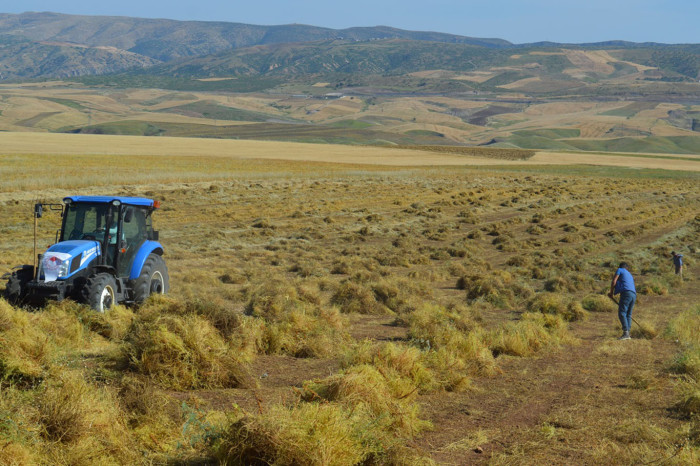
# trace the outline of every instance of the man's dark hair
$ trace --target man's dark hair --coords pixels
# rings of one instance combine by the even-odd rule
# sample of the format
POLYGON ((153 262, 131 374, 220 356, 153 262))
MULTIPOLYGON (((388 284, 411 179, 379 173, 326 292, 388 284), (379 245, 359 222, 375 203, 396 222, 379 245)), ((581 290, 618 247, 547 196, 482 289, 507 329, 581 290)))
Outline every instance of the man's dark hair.
POLYGON ((622 268, 627 269, 628 267, 628 266, 627 262, 622 262, 619 264, 619 268, 622 268))

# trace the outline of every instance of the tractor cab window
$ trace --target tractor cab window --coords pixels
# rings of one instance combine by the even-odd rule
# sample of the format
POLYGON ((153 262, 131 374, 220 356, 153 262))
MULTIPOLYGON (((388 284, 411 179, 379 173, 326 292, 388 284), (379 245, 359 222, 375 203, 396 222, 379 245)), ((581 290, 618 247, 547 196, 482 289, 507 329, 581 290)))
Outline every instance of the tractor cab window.
POLYGON ((127 243, 139 243, 143 240, 147 239, 147 217, 146 213, 143 209, 131 206, 127 206, 124 213, 123 234, 127 243))
POLYGON ((107 204, 98 204, 72 203, 67 206, 64 216, 64 222, 61 240, 84 240, 103 241, 105 234, 112 235, 116 244, 116 229, 117 227, 116 218, 113 218, 111 224, 107 225, 108 217, 108 213, 111 206, 107 204))
POLYGON ((66 206, 61 240, 81 240, 98 241, 102 247, 105 264, 113 265, 117 250, 117 233, 118 217, 111 204, 99 203, 94 204, 86 203, 72 203, 66 206), (105 235, 108 239, 105 246, 105 235))
POLYGON ((123 211, 122 236, 123 239, 120 246, 119 276, 128 276, 135 255, 142 244, 148 239, 148 235, 150 223, 150 212, 145 209, 133 206, 126 206, 123 211))

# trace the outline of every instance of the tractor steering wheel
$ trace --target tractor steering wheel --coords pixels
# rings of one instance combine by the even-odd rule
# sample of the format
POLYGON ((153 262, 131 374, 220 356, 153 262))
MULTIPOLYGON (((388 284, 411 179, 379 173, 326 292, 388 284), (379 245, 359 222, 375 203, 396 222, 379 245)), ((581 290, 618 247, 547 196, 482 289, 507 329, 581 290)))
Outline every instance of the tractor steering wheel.
POLYGON ((105 232, 105 228, 101 227, 103 228, 98 228, 96 229, 92 232, 83 233, 82 238, 82 239, 87 240, 97 241, 97 237, 99 236, 103 236, 105 232))

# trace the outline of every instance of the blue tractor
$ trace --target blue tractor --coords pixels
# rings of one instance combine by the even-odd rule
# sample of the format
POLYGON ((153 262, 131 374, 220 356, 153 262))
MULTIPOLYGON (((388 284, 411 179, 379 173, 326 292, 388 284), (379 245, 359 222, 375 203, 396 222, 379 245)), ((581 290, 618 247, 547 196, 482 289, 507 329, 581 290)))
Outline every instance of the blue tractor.
POLYGON ((153 229, 152 214, 160 205, 159 201, 136 197, 88 196, 71 196, 63 199, 63 204, 35 204, 35 265, 22 265, 8 275, 4 298, 15 305, 41 305, 48 300, 61 300, 68 298, 87 304, 97 311, 104 312, 117 303, 140 303, 153 293, 166 293, 169 289, 169 276, 163 256, 164 250, 158 239, 158 232, 153 229), (43 254, 36 256, 36 225, 45 205, 62 213, 62 226, 57 235, 57 241, 43 254))

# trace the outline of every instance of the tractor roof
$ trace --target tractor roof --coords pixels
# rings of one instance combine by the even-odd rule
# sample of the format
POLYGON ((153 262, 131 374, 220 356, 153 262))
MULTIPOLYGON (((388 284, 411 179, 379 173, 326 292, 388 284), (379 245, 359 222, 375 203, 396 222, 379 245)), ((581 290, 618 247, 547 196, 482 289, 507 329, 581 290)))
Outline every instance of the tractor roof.
POLYGON ((123 204, 136 206, 151 207, 155 208, 159 207, 159 202, 147 198, 115 196, 69 196, 63 199, 65 203, 68 200, 77 203, 104 203, 109 204, 116 200, 121 202, 123 204))

